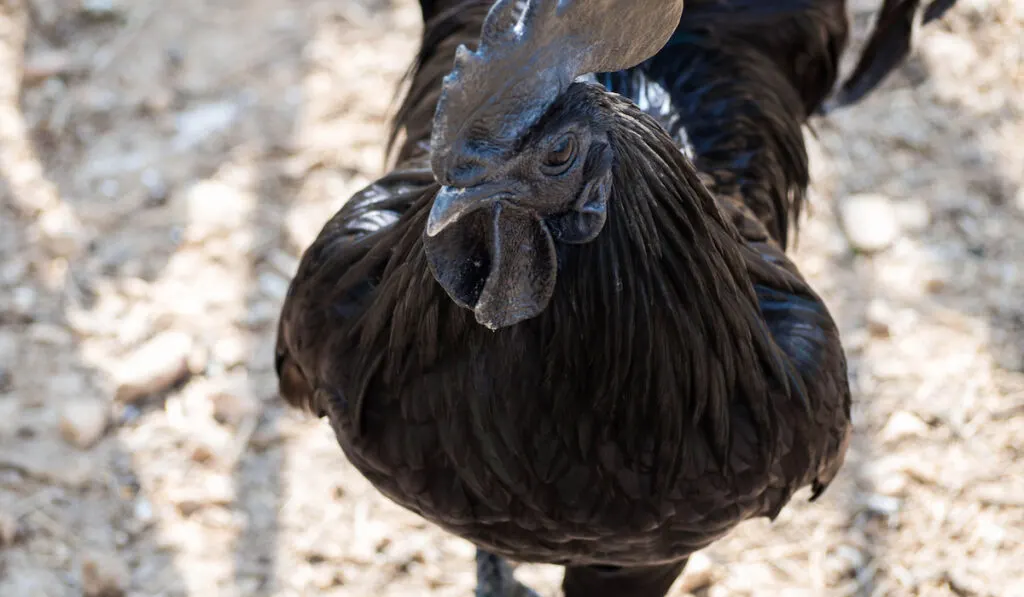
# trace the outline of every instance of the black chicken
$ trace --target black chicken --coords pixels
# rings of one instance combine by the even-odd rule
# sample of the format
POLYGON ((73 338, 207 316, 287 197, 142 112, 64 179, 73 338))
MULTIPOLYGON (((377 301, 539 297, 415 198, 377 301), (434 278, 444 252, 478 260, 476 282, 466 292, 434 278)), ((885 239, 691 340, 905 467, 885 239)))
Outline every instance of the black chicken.
MULTIPOLYGON (((503 558, 565 565, 564 593, 570 597, 662 596, 681 572, 688 557, 752 516, 775 517, 797 489, 809 484, 816 498, 841 467, 850 431, 850 397, 840 336, 824 304, 783 253, 809 181, 801 125, 827 98, 848 31, 844 0, 688 0, 627 0, 421 1, 427 26, 391 142, 404 134, 393 171, 349 200, 305 253, 283 308, 276 353, 281 392, 288 402, 329 418, 346 456, 386 496, 478 546, 479 596, 521 594, 503 558)), ((866 73, 892 68, 876 55, 866 73)))

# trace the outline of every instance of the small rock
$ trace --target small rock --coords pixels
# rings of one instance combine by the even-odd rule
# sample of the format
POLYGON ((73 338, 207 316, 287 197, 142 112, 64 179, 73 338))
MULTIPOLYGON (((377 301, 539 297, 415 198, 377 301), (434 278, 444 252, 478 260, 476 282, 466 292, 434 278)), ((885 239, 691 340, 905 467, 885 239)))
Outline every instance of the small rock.
POLYGON ((140 179, 147 192, 147 202, 152 205, 160 205, 166 202, 169 193, 167 184, 160 171, 154 168, 148 168, 142 172, 140 179))
POLYGON ((47 379, 47 384, 50 396, 58 396, 65 399, 76 398, 87 395, 89 385, 87 379, 82 375, 73 371, 66 371, 66 372, 54 374, 47 379))
POLYGON ((55 347, 68 347, 73 344, 74 338, 67 326, 63 326, 47 323, 35 323, 29 329, 28 336, 33 341, 55 347))
MULTIPOLYGON (((304 250, 311 245, 333 213, 320 204, 301 204, 290 210, 285 219, 285 227, 291 246, 300 251, 304 250)), ((1024 202, 1021 207, 1024 209, 1024 202)))
POLYGON ((30 317, 34 310, 37 300, 37 293, 32 287, 26 286, 21 286, 14 289, 12 293, 12 306, 14 314, 20 317, 30 317))
POLYGON ((945 572, 944 577, 950 588, 956 595, 969 596, 987 596, 995 594, 989 590, 989 583, 983 579, 964 569, 950 569, 945 572))
POLYGON ((210 352, 206 345, 197 342, 192 348, 187 359, 187 368, 192 375, 200 375, 206 371, 209 363, 210 352))
POLYGON ((116 329, 116 337, 119 344, 126 346, 133 346, 143 341, 153 333, 154 316, 151 307, 146 304, 135 304, 125 313, 121 314, 117 323, 109 328, 116 329))
POLYGON ((50 29, 56 25, 59 19, 66 15, 66 4, 62 2, 48 1, 34 1, 31 6, 32 8, 32 22, 43 28, 50 29))
POLYGON ((62 407, 59 419, 59 427, 61 435, 67 443, 86 450, 91 447, 103 437, 107 429, 110 412, 107 404, 100 400, 89 398, 68 400, 62 407))
POLYGON ((144 497, 139 497, 136 501, 133 509, 135 518, 144 525, 147 525, 155 520, 155 513, 152 505, 150 501, 144 497))
POLYGON ((62 203, 43 212, 37 220, 38 229, 51 252, 60 257, 72 257, 80 253, 87 241, 84 230, 78 218, 69 206, 62 203))
MULTIPOLYGON (((461 559, 470 560, 474 558, 476 551, 476 546, 462 538, 453 536, 445 539, 444 546, 447 552, 445 555, 450 555, 456 558, 461 559)), ((338 498, 343 498, 345 494, 345 490, 343 485, 337 485, 333 493, 338 498)))
POLYGON ((120 426, 128 426, 134 424, 143 414, 141 409, 135 404, 114 403, 112 407, 113 414, 112 419, 120 426))
POLYGON ((267 255, 267 260, 278 272, 287 277, 291 278, 295 276, 298 270, 299 264, 299 260, 293 256, 279 250, 273 250, 267 255))
POLYGON ((182 490, 171 496, 171 500, 183 516, 189 516, 208 506, 223 506, 230 505, 235 500, 235 494, 233 481, 229 476, 215 474, 206 478, 203 489, 188 488, 182 490))
POLYGON ((873 460, 864 467, 864 477, 874 480, 877 486, 887 477, 898 474, 924 484, 942 486, 942 464, 930 459, 915 458, 897 451, 890 452, 873 460))
POLYGON ((839 203, 840 218, 844 232, 852 248, 858 252, 873 253, 886 249, 894 242, 900 233, 896 212, 889 198, 878 194, 859 194, 850 196, 839 203))
POLYGON ((198 443, 191 448, 190 457, 194 462, 201 464, 212 462, 215 460, 216 456, 214 447, 206 443, 198 443))
POLYGON ((65 74, 74 69, 72 57, 67 51, 54 50, 37 52, 26 58, 22 73, 23 84, 27 86, 33 85, 53 76, 65 74))
POLYGON ((199 496, 191 496, 187 497, 184 497, 174 500, 174 506, 178 509, 178 513, 187 518, 203 509, 203 502, 199 496))
POLYGON ((940 278, 931 277, 926 280, 924 286, 927 293, 936 294, 942 292, 946 287, 946 281, 940 278))
POLYGON ((981 60, 977 47, 976 42, 951 33, 946 33, 940 30, 929 36, 928 44, 922 44, 921 51, 926 54, 930 64, 943 64, 943 69, 950 77, 959 78, 970 76, 972 71, 981 60))
POLYGON ((260 301, 252 304, 245 314, 241 319, 239 323, 248 329, 253 330, 257 330, 269 324, 278 318, 279 308, 275 303, 267 301, 260 301))
POLYGON ((864 553, 858 548, 846 544, 837 546, 835 553, 837 558, 846 562, 850 570, 856 570, 862 567, 867 563, 867 559, 864 553))
POLYGON ((248 350, 246 341, 240 334, 229 334, 219 338, 214 345, 212 353, 214 359, 220 363, 225 369, 230 369, 244 363, 248 355, 248 350))
POLYGON ((344 584, 344 580, 338 573, 338 571, 329 566, 315 566, 311 572, 313 586, 320 591, 326 591, 338 585, 344 584))
POLYGON ((289 281, 276 273, 268 272, 261 272, 258 279, 259 286, 263 294, 269 298, 279 301, 281 301, 286 297, 289 286, 289 281))
POLYGON ((881 432, 882 439, 886 442, 895 442, 908 437, 924 437, 927 433, 930 427, 924 421, 915 414, 907 411, 898 411, 891 416, 881 432))
POLYGON ((894 207, 897 220, 902 230, 907 231, 919 232, 925 230, 931 222, 931 213, 926 202, 918 199, 911 199, 899 202, 894 207))
MULTIPOLYGON (((6 597, 49 597, 68 593, 69 583, 58 574, 55 574, 53 568, 47 566, 5 565, 4 577, 0 577, 0 593, 6 597)), ((62 546, 58 543, 58 547, 52 548, 55 553, 62 551, 62 546)), ((59 561, 60 557, 54 554, 53 560, 59 561)))
POLYGON ((375 520, 368 520, 359 526, 359 532, 353 533, 353 540, 349 543, 346 558, 356 563, 367 564, 373 563, 378 554, 378 548, 388 536, 388 528, 385 523, 375 520))
POLYGON ((231 476, 223 474, 213 474, 208 476, 204 485, 204 495, 205 499, 208 503, 221 506, 231 504, 235 499, 235 485, 231 476))
POLYGON ((840 545, 824 560, 824 571, 827 582, 831 585, 835 585, 846 579, 853 577, 856 573, 866 562, 866 556, 858 549, 848 545, 840 545))
POLYGON ((714 562, 706 555, 702 552, 697 552, 690 557, 680 581, 677 585, 677 591, 684 593, 695 593, 712 585, 716 579, 716 573, 714 562))
POLYGON ((879 299, 875 299, 870 302, 865 311, 865 323, 869 332, 873 337, 880 338, 888 338, 891 334, 891 325, 895 317, 894 313, 887 303, 879 299))
POLYGON ((15 451, 0 452, 0 462, 4 468, 16 470, 22 474, 46 482, 77 489, 83 488, 100 478, 97 472, 97 464, 94 458, 86 455, 69 454, 62 443, 47 440, 33 442, 22 451, 15 451))
POLYGON ((109 199, 113 199, 117 197, 120 191, 120 183, 114 179, 106 179, 100 183, 100 193, 109 199))
POLYGON ((978 522, 974 528, 973 535, 978 539, 988 545, 998 548, 1005 542, 1008 534, 1007 530, 1003 527, 989 519, 985 519, 978 522))
POLYGON ((14 545, 22 536, 22 529, 18 520, 6 512, 0 510, 0 549, 14 545))
POLYGON ((184 236, 188 242, 201 243, 215 237, 224 235, 246 226, 254 200, 250 194, 223 182, 212 180, 206 180, 195 184, 186 191, 185 198, 190 220, 184 236))
POLYGON ((151 115, 161 115, 171 108, 174 103, 175 97, 173 90, 162 87, 153 90, 143 99, 141 104, 144 111, 151 115))
POLYGON ((743 561, 741 562, 730 562, 729 567, 729 575, 728 580, 729 588, 733 590, 728 595, 760 595, 758 589, 775 584, 778 572, 768 561, 743 561))
POLYGON ((15 359, 18 353, 21 339, 12 332, 7 331, 0 327, 0 363, 9 366, 15 359))
POLYGON ((176 151, 185 151, 200 145, 203 141, 228 129, 238 117, 241 111, 241 106, 232 102, 224 101, 201 105, 195 108, 177 115, 176 122, 177 134, 173 140, 172 145, 176 151))
POLYGON ((12 388, 13 384, 13 377, 11 373, 7 368, 0 364, 0 394, 8 391, 12 388))
POLYGON ((864 504, 867 509, 873 513, 889 517, 893 516, 899 512, 902 502, 899 498, 877 494, 871 494, 865 497, 864 504))
POLYGON ((975 485, 971 493, 976 500, 983 504, 1000 507, 1024 508, 1024 491, 1021 491, 1020 484, 1018 483, 995 482, 975 485))
POLYGON ((81 11, 85 14, 93 18, 109 18, 114 16, 118 13, 120 8, 115 0, 81 0, 81 11))
POLYGON ((236 381, 214 391, 209 397, 213 407, 213 415, 215 420, 222 424, 233 426, 238 426, 244 421, 249 420, 258 415, 260 409, 260 405, 244 381, 236 381))
POLYGON ((13 286, 22 280, 28 272, 29 267, 29 263, 27 259, 19 259, 13 256, 7 256, 5 263, 0 264, 0 286, 13 286))
POLYGON ((266 450, 284 441, 281 431, 277 426, 259 426, 253 434, 249 442, 249 446, 252 450, 259 451, 266 450))
POLYGON ((246 575, 236 580, 235 585, 238 594, 245 595, 254 595, 259 593, 262 586, 264 586, 264 582, 263 578, 257 575, 246 575))
POLYGON ((189 372, 189 357, 192 352, 193 344, 191 337, 181 332, 167 331, 153 338, 125 360, 115 375, 116 389, 115 399, 124 402, 131 402, 145 396, 165 390, 185 377, 189 372))
POLYGON ((85 556, 81 569, 81 575, 82 593, 84 597, 120 597, 125 596, 130 577, 126 566, 119 560, 112 556, 96 553, 85 556))
POLYGON ((23 403, 11 395, 5 395, 0 389, 0 445, 2 445, 4 439, 17 436, 23 427, 23 423, 21 415, 24 408, 23 403))
MULTIPOLYGON (((124 98, 112 89, 89 85, 80 90, 79 101, 81 106, 89 111, 99 114, 107 114, 114 110, 124 98)), ((108 179, 101 184, 101 191, 105 185, 104 195, 111 190, 109 183, 114 182, 113 193, 119 186, 118 182, 108 179)))
POLYGON ((874 487, 878 494, 889 497, 902 497, 906 496, 908 487, 908 480, 904 474, 898 472, 878 479, 874 487))

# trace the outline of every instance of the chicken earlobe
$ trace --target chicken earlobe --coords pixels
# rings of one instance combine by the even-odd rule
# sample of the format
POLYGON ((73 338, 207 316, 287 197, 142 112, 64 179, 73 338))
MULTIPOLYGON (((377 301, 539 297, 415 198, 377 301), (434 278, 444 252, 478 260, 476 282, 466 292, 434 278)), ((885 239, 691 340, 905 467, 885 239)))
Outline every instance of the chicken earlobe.
POLYGON ((591 179, 584 188, 573 209, 565 213, 548 217, 547 222, 557 241, 570 244, 583 244, 593 241, 603 229, 608 215, 608 206, 611 184, 611 172, 609 167, 604 174, 591 179))
POLYGON ((424 235, 424 247, 429 265, 435 278, 455 303, 474 311, 477 322, 493 331, 538 316, 545 309, 554 292, 557 269, 557 257, 551 233, 539 216, 505 201, 498 201, 493 205, 476 211, 432 237, 424 235))

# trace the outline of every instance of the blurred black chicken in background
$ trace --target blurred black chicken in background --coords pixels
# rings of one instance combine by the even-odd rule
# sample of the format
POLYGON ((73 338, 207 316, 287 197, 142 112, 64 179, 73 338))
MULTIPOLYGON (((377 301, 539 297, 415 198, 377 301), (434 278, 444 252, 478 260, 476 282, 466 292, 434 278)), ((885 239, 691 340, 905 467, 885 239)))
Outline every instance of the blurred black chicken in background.
POLYGON ((281 392, 288 402, 329 418, 346 456, 386 496, 478 546, 479 596, 532 594, 516 582, 503 558, 565 565, 564 591, 568 597, 663 596, 693 554, 750 517, 775 517, 798 489, 809 484, 816 498, 842 465, 850 432, 850 398, 844 353, 829 311, 784 254, 809 181, 802 126, 811 114, 855 102, 878 84, 907 53, 915 25, 953 4, 888 0, 856 70, 827 107, 848 30, 845 0, 688 0, 606 0, 421 0, 426 28, 390 141, 396 150, 395 169, 348 201, 305 254, 282 311, 276 355, 281 392))

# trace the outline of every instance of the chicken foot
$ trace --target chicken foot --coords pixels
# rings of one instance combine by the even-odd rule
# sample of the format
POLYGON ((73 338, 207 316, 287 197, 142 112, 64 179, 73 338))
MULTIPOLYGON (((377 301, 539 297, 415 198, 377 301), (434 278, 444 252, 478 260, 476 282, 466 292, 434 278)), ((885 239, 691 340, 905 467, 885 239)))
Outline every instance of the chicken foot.
POLYGON ((513 570, 509 563, 503 558, 478 548, 476 553, 477 575, 477 586, 474 597, 540 597, 538 594, 518 581, 514 576, 513 570))

